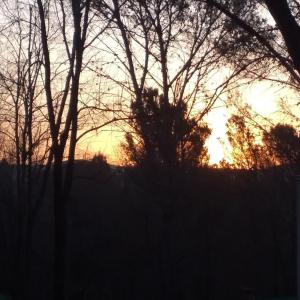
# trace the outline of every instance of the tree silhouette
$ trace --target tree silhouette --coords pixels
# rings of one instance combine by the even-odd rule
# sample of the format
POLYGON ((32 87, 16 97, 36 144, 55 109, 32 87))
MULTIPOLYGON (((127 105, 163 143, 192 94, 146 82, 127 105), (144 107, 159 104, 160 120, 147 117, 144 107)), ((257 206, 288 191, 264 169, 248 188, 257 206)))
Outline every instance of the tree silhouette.
MULTIPOLYGON (((261 54, 270 61, 272 61, 272 66, 287 72, 291 79, 288 83, 295 87, 299 86, 300 80, 300 58, 299 51, 300 47, 299 38, 300 31, 299 20, 300 7, 298 2, 285 0, 279 1, 265 0, 261 1, 255 0, 231 1, 214 0, 207 0, 208 3, 228 17, 232 26, 231 28, 234 36, 240 35, 242 37, 246 35, 246 39, 244 38, 244 45, 251 44, 257 46, 249 48, 251 56, 244 56, 244 60, 253 58, 253 54, 261 54), (277 25, 273 26, 261 15, 262 6, 269 11, 277 25)), ((240 63, 241 55, 236 56, 237 52, 235 52, 235 55, 230 58, 240 63)), ((259 75, 255 71, 254 74, 259 75)), ((236 48, 240 52, 238 48, 236 48)))
MULTIPOLYGON (((112 78, 113 82, 119 84, 133 100, 132 113, 139 120, 146 119, 149 124, 141 127, 138 120, 136 128, 141 138, 136 141, 133 136, 127 135, 127 144, 130 150, 131 161, 140 160, 143 156, 143 162, 152 165, 156 161, 172 168, 179 162, 190 162, 197 166, 199 155, 204 143, 197 141, 200 132, 196 133, 196 128, 204 116, 209 113, 221 96, 233 89, 248 64, 238 64, 233 68, 227 70, 215 82, 215 86, 212 90, 209 83, 217 70, 222 69, 221 62, 224 54, 217 50, 231 37, 226 21, 217 10, 213 10, 205 1, 158 1, 154 0, 146 1, 122 1, 118 0, 108 1, 92 0, 93 6, 105 19, 109 19, 114 25, 109 28, 109 37, 117 47, 111 47, 105 44, 103 46, 113 58, 119 69, 126 75, 124 80, 121 76, 112 78), (165 115, 158 124, 165 129, 155 128, 151 134, 147 128, 152 126, 153 115, 149 120, 149 113, 145 104, 145 98, 149 86, 159 88, 159 95, 155 96, 159 113, 165 115), (178 115, 183 114, 189 115, 191 109, 198 112, 197 119, 191 119, 185 124, 179 124, 176 120, 189 120, 178 115), (190 128, 186 132, 190 131, 195 136, 192 148, 188 150, 192 136, 187 137, 184 131, 186 126, 190 128), (153 146, 152 140, 154 135, 158 145, 153 146), (181 126, 181 130, 177 131, 172 126, 181 126), (180 146, 176 141, 182 141, 180 146), (145 149, 144 155, 140 150, 145 149), (189 157, 194 152, 193 157, 189 157)), ((152 105, 154 112, 157 108, 152 105)))
POLYGON ((293 65, 296 70, 300 75, 300 44, 299 40, 300 34, 299 18, 300 8, 299 4, 295 1, 289 1, 285 0, 279 1, 263 0, 269 11, 273 17, 283 38, 288 52, 291 60, 293 61, 293 65))
POLYGON ((72 0, 68 4, 61 1, 57 4, 60 12, 56 16, 59 23, 59 14, 61 14, 62 19, 59 30, 64 44, 64 53, 67 57, 64 90, 59 96, 58 106, 55 100, 55 90, 52 78, 53 76, 53 58, 51 55, 51 45, 48 33, 48 28, 52 16, 49 12, 49 7, 42 0, 38 0, 37 3, 39 25, 43 56, 43 66, 44 78, 43 85, 45 92, 51 140, 51 152, 49 155, 49 168, 53 159, 54 229, 54 290, 54 299, 65 299, 65 283, 66 247, 66 228, 67 204, 72 186, 73 172, 78 131, 78 122, 81 75, 83 69, 84 53, 88 44, 87 39, 90 22, 90 0, 84 1, 78 1, 72 0), (73 34, 73 38, 69 41, 66 31, 67 29, 66 20, 67 15, 73 22, 70 30, 73 34), (67 162, 63 164, 64 156, 65 152, 68 152, 67 162))
POLYGON ((272 127, 269 131, 264 133, 263 138, 264 142, 268 148, 270 155, 274 159, 275 163, 279 164, 288 165, 297 165, 300 161, 300 138, 295 128, 289 125, 285 124, 277 124, 276 126, 272 127))
POLYGON ((187 106, 182 100, 168 105, 163 100, 163 96, 158 94, 158 90, 149 88, 144 91, 142 99, 143 99, 143 115, 140 111, 140 107, 133 102, 132 109, 135 119, 130 123, 135 133, 126 133, 126 142, 122 146, 129 162, 136 165, 149 168, 151 166, 177 168, 188 168, 207 164, 208 160, 208 154, 205 142, 211 132, 206 124, 197 122, 195 118, 189 117, 187 106))
POLYGON ((256 142, 254 133, 247 127, 244 117, 236 115, 234 115, 228 120, 227 127, 227 136, 232 148, 231 156, 232 158, 234 167, 242 169, 250 169, 255 170, 263 168, 268 164, 268 158, 263 154, 265 153, 262 145, 257 144, 256 142))

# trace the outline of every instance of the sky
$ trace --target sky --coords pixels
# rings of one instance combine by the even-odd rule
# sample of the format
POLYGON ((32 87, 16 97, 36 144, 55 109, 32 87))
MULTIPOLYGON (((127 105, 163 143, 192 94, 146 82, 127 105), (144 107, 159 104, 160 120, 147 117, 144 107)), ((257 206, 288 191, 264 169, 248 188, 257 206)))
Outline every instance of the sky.
MULTIPOLYGON (((270 118, 275 123, 284 122, 278 110, 278 100, 283 97, 292 102, 297 100, 297 95, 287 88, 282 87, 282 85, 273 85, 266 81, 261 81, 250 85, 240 90, 240 99, 251 106, 254 112, 264 117, 270 118)), ((106 155, 110 163, 115 164, 119 164, 122 160, 122 154, 119 146, 123 139, 124 133, 122 130, 116 128, 112 125, 107 127, 96 135, 93 135, 82 141, 78 144, 78 155, 83 157, 86 153, 89 155, 100 152, 106 155)), ((207 116, 206 120, 212 130, 212 135, 207 139, 206 146, 208 147, 210 158, 210 164, 218 164, 226 155, 226 127, 226 123, 233 111, 225 107, 225 104, 221 105, 217 103, 215 108, 207 116)))
MULTIPOLYGON (((280 98, 288 98, 296 96, 287 88, 273 84, 267 81, 261 81, 249 85, 239 90, 240 97, 241 101, 250 105, 254 112, 264 117, 270 118, 275 123, 283 121, 278 113, 278 107, 277 103, 280 98)), ((232 108, 227 109, 225 103, 220 101, 216 103, 216 108, 209 112, 205 119, 212 131, 211 135, 206 142, 210 157, 210 164, 217 164, 224 158, 228 156, 228 149, 226 149, 228 142, 226 144, 226 122, 234 111, 232 108)), ((104 128, 106 129, 97 135, 90 136, 87 140, 82 141, 78 146, 82 153, 95 153, 99 151, 106 155, 110 163, 117 164, 122 160, 122 154, 119 146, 123 139, 124 134, 122 131, 118 131, 114 126, 104 128)), ((262 10, 263 16, 267 18, 270 23, 274 22, 268 11, 262 10)), ((214 78, 212 82, 218 83, 218 78, 214 78)), ((218 71, 217 76, 222 76, 218 71)))
MULTIPOLYGON (((246 87, 240 90, 240 94, 241 100, 250 105, 254 111, 263 116, 269 117, 277 122, 281 121, 277 113, 277 102, 280 97, 289 97, 293 94, 287 88, 271 85, 270 82, 257 82, 246 87)), ((119 164, 122 160, 122 154, 119 147, 124 137, 124 132, 112 125, 104 127, 105 128, 97 134, 93 133, 79 142, 77 148, 77 154, 78 158, 87 158, 91 156, 95 153, 100 152, 106 155, 110 163, 115 164, 119 164)), ((217 103, 217 108, 213 109, 208 115, 205 120, 212 130, 212 134, 206 142, 209 151, 211 164, 216 164, 226 156, 226 139, 226 122, 230 117, 232 110, 226 108, 224 103, 217 103)), ((109 67, 113 77, 120 73, 120 69, 113 69, 113 64, 107 64, 111 58, 106 54, 102 64, 106 63, 105 68, 109 67)), ((98 58, 92 50, 89 55, 92 59, 103 59, 102 57, 98 58)), ((91 82, 92 79, 88 78, 86 81, 91 82)), ((94 52, 99 53, 96 47, 94 52)), ((51 51, 52 55, 56 51, 51 51)), ((216 77, 213 81, 218 81, 216 77)), ((61 59, 58 55, 57 59, 61 59)))

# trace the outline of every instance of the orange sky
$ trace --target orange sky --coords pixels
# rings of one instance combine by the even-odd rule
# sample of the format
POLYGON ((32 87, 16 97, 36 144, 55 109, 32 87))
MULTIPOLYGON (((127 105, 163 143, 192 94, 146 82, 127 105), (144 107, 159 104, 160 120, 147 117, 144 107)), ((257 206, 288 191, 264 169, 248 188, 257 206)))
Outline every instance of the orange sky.
MULTIPOLYGON (((251 105, 254 111, 255 111, 261 115, 271 118, 275 122, 283 122, 279 115, 277 101, 281 97, 288 97, 291 99, 297 97, 288 88, 284 88, 281 86, 273 86, 268 82, 259 82, 248 86, 249 87, 241 89, 241 98, 245 102, 251 105)), ((81 151, 79 153, 83 153, 87 150, 92 153, 100 151, 108 157, 110 163, 118 164, 122 158, 119 147, 119 145, 124 135, 121 131, 117 132, 115 127, 110 126, 96 136, 94 135, 79 143, 78 147, 81 151)), ((217 163, 224 158, 224 142, 226 139, 226 122, 230 116, 231 112, 223 106, 224 107, 219 107, 210 112, 207 118, 207 121, 213 130, 213 132, 207 142, 207 146, 209 150, 211 164, 217 163)))

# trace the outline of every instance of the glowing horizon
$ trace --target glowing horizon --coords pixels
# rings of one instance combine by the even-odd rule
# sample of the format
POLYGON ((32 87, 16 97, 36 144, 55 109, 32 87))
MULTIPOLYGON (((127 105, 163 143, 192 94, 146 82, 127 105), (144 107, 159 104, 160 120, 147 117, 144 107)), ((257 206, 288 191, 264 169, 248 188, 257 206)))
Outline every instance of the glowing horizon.
MULTIPOLYGON (((278 112, 278 107, 277 102, 282 97, 297 97, 291 90, 286 87, 276 85, 272 85, 267 81, 254 83, 243 89, 240 97, 243 102, 251 106, 254 112, 275 122, 285 122, 288 120, 283 120, 278 112)), ((98 134, 93 134, 78 144, 77 157, 83 157, 86 152, 90 158, 99 151, 107 157, 109 163, 114 164, 120 164, 122 160, 120 148, 120 144, 123 140, 124 133, 117 129, 112 125, 106 128, 98 134)), ((207 140, 206 145, 208 148, 210 159, 209 164, 212 165, 217 164, 223 159, 228 159, 228 153, 225 153, 227 140, 226 135, 226 122, 234 112, 231 108, 227 108, 223 105, 213 109, 205 119, 212 130, 212 134, 207 140)))

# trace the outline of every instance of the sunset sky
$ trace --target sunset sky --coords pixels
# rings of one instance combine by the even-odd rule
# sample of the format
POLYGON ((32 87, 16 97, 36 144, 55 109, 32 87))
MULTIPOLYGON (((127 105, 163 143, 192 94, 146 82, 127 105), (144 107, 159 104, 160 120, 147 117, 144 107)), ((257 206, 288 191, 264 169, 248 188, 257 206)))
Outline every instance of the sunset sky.
MULTIPOLYGON (((297 101, 297 96, 289 89, 280 85, 272 84, 266 81, 262 81, 247 86, 240 89, 240 96, 241 102, 249 104, 255 112, 263 117, 268 117, 274 123, 280 122, 289 123, 289 120, 283 119, 283 115, 279 114, 278 99, 283 98, 288 99, 290 103, 297 101)), ((124 133, 120 129, 111 125, 106 127, 96 135, 96 133, 81 141, 78 146, 78 156, 91 155, 99 151, 106 155, 109 161, 113 164, 119 164, 122 160, 122 154, 119 146, 123 139, 124 133)), ((213 130, 212 134, 207 141, 207 146, 209 150, 211 164, 216 164, 226 156, 229 157, 223 152, 228 152, 226 144, 226 123, 234 110, 233 108, 226 108, 225 103, 220 101, 219 102, 214 109, 207 115, 206 120, 213 130)))
MULTIPOLYGON (((277 113, 278 109, 277 101, 282 97, 286 98, 295 97, 291 91, 281 85, 273 85, 269 82, 264 81, 255 83, 239 89, 240 98, 241 102, 248 103, 252 108, 256 112, 260 115, 270 118, 275 122, 283 122, 282 117, 277 113)), ((124 131, 113 124, 107 126, 97 133, 92 133, 79 142, 77 148, 77 158, 89 157, 100 151, 107 156, 110 163, 119 164, 122 160, 122 154, 119 147, 124 137, 124 131)), ((217 163, 224 158, 228 158, 228 151, 226 143, 226 123, 234 111, 232 108, 226 108, 226 104, 221 101, 217 101, 213 110, 208 113, 204 120, 207 122, 212 130, 212 134, 207 141, 207 146, 209 150, 211 164, 217 163)), ((106 51, 103 53, 98 49, 105 50, 111 48, 116 52, 119 46, 110 34, 101 39, 101 43, 96 43, 93 48, 86 53, 86 60, 91 62, 90 69, 95 68, 92 73, 103 67, 107 69, 107 72, 115 79, 119 76, 123 77, 125 73, 118 65, 114 64, 115 58, 114 54, 106 51), (99 65, 95 64, 99 60, 99 65)), ((81 81, 93 84, 87 88, 92 93, 97 93, 97 82, 94 83, 93 78, 89 78, 85 73, 81 81)), ((51 52, 52 58, 56 63, 60 62, 61 56, 57 49, 61 50, 59 43, 55 43, 51 52)), ((181 67, 179 61, 171 61, 169 68, 170 73, 176 73, 176 69, 181 67)), ((267 12, 263 10, 262 13, 272 25, 273 20, 267 12)), ((216 72, 216 76, 214 80, 218 86, 218 76, 222 78, 222 72, 216 72)), ((59 88, 63 90, 63 85, 59 88)), ((289 122, 285 118, 284 122, 289 122)), ((62 85, 64 81, 62 76, 62 85)), ((151 66, 155 69, 158 68, 151 66)), ((99 91, 101 90, 99 85, 99 91)))

